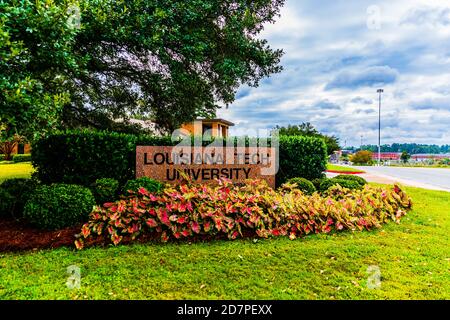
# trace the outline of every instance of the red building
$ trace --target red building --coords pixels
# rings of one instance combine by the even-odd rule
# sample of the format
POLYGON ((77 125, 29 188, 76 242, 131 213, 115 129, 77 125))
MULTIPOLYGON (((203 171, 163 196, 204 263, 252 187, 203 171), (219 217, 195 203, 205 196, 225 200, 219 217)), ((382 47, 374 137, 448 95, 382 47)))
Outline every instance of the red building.
MULTIPOLYGON (((412 154, 410 160, 411 161, 416 161, 435 160, 450 159, 450 154, 412 154)), ((403 153, 397 152, 381 152, 381 160, 384 161, 400 161, 401 159, 401 154, 403 153)), ((377 152, 373 152, 372 157, 373 160, 378 160, 378 154, 377 152)))
MULTIPOLYGON (((401 153, 391 152, 381 152, 380 157, 382 161, 393 160, 391 161, 400 160, 401 153)), ((378 152, 373 152, 372 155, 372 159, 374 160, 378 160, 378 152)))

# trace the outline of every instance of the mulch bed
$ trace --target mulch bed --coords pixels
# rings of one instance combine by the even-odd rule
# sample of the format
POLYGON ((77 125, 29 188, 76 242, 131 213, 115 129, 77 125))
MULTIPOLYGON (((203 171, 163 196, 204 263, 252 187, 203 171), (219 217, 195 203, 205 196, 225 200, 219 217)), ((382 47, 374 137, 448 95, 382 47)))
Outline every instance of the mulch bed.
MULTIPOLYGON (((54 231, 48 231, 35 228, 20 220, 0 218, 0 252, 9 252, 36 251, 42 249, 52 249, 65 246, 75 249, 74 241, 76 240, 76 235, 80 233, 82 224, 77 226, 54 231)), ((133 240, 129 236, 125 236, 120 244, 139 243, 146 243, 151 242, 156 243, 160 243, 161 234, 156 232, 141 234, 137 239, 133 240)), ((229 238, 224 234, 213 235, 198 235, 190 237, 187 239, 175 239, 171 238, 169 242, 184 243, 188 242, 191 243, 218 240, 225 240, 229 238)), ((104 235, 93 239, 85 240, 85 247, 97 246, 105 247, 111 244, 108 236, 104 235)), ((243 238, 252 238, 257 235, 251 230, 245 230, 243 233, 243 238)))
POLYGON ((37 229, 23 222, 12 219, 6 219, 2 218, 0 221, 0 252, 10 252, 42 249, 55 248, 63 246, 69 246, 74 247, 75 235, 80 232, 81 226, 72 227, 54 231, 45 231, 37 229))

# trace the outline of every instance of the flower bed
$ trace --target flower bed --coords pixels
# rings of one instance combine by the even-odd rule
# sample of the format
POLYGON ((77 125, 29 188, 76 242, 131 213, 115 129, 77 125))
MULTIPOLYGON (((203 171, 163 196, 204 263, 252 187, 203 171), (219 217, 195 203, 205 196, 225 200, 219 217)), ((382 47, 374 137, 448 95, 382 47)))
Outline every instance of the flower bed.
POLYGON ((159 234, 163 242, 173 239, 190 239, 197 236, 226 236, 230 239, 251 235, 265 238, 271 236, 287 236, 291 239, 313 233, 326 233, 343 230, 359 230, 376 228, 391 220, 397 222, 412 205, 411 199, 397 186, 391 189, 378 188, 367 186, 362 190, 349 190, 336 186, 327 191, 327 196, 322 196, 318 193, 309 196, 290 185, 285 185, 276 191, 267 186, 266 182, 250 179, 245 185, 235 186, 225 179, 216 186, 186 184, 169 187, 159 194, 150 193, 144 188, 124 199, 96 207, 90 215, 89 221, 83 225, 79 239, 74 242, 79 250, 89 243, 98 243, 98 239, 107 239, 116 245, 122 242, 136 241, 151 234, 159 234))

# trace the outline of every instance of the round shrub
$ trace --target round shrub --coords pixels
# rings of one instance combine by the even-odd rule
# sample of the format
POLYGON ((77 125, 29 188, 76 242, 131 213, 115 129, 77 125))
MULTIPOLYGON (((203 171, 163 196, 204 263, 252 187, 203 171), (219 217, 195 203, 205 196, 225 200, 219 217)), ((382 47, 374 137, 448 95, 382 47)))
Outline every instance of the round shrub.
POLYGON ((128 191, 132 191, 137 192, 140 188, 144 188, 151 193, 158 193, 162 191, 164 187, 164 185, 160 182, 154 179, 152 179, 148 177, 141 177, 141 178, 130 180, 127 182, 124 188, 124 192, 127 193, 128 191))
POLYGON ((118 196, 119 187, 119 183, 116 179, 110 178, 100 178, 102 179, 97 179, 92 189, 95 199, 98 204, 103 204, 108 202, 112 202, 116 200, 118 196))
POLYGON ((298 189, 300 190, 305 194, 311 195, 312 194, 316 191, 316 188, 312 182, 304 178, 293 178, 288 180, 288 183, 292 184, 296 184, 298 189))
POLYGON ((320 185, 320 191, 323 192, 327 191, 330 188, 338 184, 342 187, 345 188, 352 189, 350 190, 362 189, 362 186, 357 182, 349 180, 344 179, 330 178, 332 179, 327 179, 323 181, 320 185))
POLYGON ((2 188, 0 188, 0 217, 5 216, 11 216, 11 213, 12 203, 14 203, 15 199, 8 191, 2 188))
POLYGON ((321 180, 319 187, 319 191, 323 192, 327 190, 332 186, 334 185, 333 181, 330 180, 332 179, 325 178, 321 180))
POLYGON ((311 181, 314 186, 317 189, 315 190, 320 190, 320 185, 322 182, 323 181, 327 179, 326 177, 321 177, 323 178, 316 178, 312 180, 311 181))
POLYGON ((333 178, 335 179, 352 181, 356 182, 363 187, 364 186, 367 184, 367 181, 363 178, 359 176, 353 175, 348 175, 342 174, 335 177, 333 178))
POLYGON ((24 210, 24 217, 32 224, 43 229, 59 229, 76 225, 87 220, 95 204, 95 199, 91 192, 88 188, 77 185, 63 184, 53 184, 49 186, 45 185, 37 188, 26 204, 24 210))
POLYGON ((12 216, 16 218, 20 218, 22 216, 25 204, 38 185, 38 182, 34 179, 18 178, 13 179, 9 179, 3 182, 0 186, 0 215, 7 216, 12 216))

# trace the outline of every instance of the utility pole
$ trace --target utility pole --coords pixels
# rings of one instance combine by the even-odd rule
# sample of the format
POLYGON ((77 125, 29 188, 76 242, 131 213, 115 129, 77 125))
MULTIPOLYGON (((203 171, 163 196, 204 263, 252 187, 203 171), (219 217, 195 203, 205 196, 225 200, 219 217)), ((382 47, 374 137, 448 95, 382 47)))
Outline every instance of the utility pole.
POLYGON ((360 136, 361 140, 360 145, 360 150, 362 150, 363 142, 363 135, 360 136))
POLYGON ((379 95, 379 117, 378 136, 378 166, 382 165, 381 164, 381 94, 385 91, 382 89, 378 89, 377 92, 379 95))

